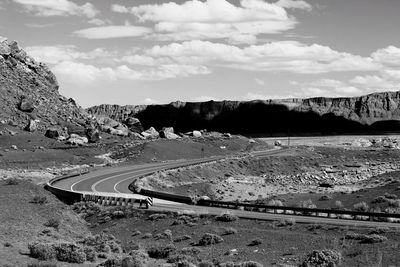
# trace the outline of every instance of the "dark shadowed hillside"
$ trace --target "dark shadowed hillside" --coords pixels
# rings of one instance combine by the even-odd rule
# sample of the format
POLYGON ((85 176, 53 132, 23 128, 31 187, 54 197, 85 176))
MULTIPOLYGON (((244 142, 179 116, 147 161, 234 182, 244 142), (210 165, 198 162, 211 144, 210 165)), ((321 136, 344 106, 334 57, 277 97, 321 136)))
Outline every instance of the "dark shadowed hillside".
POLYGON ((218 131, 244 134, 271 135, 287 134, 289 132, 294 135, 305 134, 330 134, 376 132, 400 132, 400 92, 383 92, 358 97, 326 98, 321 97, 306 99, 260 100, 247 102, 233 101, 226 101, 218 102, 214 101, 194 103, 188 102, 175 102, 165 105, 135 106, 102 105, 93 107, 88 109, 89 113, 107 115, 119 121, 123 121, 130 117, 137 117, 145 128, 152 127, 159 129, 165 126, 172 126, 178 131, 184 132, 196 129, 205 129, 218 131))

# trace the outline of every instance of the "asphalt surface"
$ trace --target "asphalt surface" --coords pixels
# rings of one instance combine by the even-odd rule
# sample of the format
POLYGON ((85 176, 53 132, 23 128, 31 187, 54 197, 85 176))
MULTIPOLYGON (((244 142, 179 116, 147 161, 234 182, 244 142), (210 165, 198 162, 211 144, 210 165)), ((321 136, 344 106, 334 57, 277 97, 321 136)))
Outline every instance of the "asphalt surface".
MULTIPOLYGON (((53 186, 61 189, 85 193, 99 193, 116 196, 125 196, 128 194, 132 197, 143 198, 143 196, 133 194, 128 188, 129 184, 136 178, 141 176, 150 174, 157 171, 175 168, 215 161, 225 158, 221 156, 209 157, 211 158, 201 159, 172 161, 159 163, 153 163, 120 167, 106 168, 88 173, 84 175, 73 177, 56 182, 53 186)), ((391 223, 367 221, 343 219, 336 219, 320 217, 301 216, 297 215, 265 213, 229 209, 229 212, 243 218, 262 220, 276 220, 293 218, 296 222, 303 223, 324 223, 353 226, 378 227, 391 227, 400 228, 400 223, 391 223)), ((158 199, 154 199, 154 205, 151 209, 162 211, 183 211, 187 210, 202 213, 219 215, 228 209, 222 208, 197 206, 182 204, 158 199)), ((251 152, 250 154, 255 157, 262 157, 280 153, 279 149, 251 152)))

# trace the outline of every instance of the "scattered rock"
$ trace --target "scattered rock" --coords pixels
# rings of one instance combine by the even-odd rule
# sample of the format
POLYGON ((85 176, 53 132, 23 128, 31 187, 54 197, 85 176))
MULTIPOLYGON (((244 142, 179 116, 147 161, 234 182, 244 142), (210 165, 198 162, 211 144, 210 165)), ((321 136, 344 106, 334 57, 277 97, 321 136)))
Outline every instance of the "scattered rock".
POLYGON ((82 146, 83 145, 88 143, 88 139, 85 137, 80 136, 75 134, 71 134, 68 140, 67 139, 67 144, 78 145, 82 146))
POLYGON ((173 127, 165 127, 159 132, 159 136, 162 138, 171 139, 176 139, 180 138, 179 136, 174 133, 174 131, 173 127))
POLYGON ((139 119, 132 117, 128 117, 124 122, 124 123, 128 128, 131 131, 136 133, 140 133, 144 131, 143 127, 139 119))
POLYGON ((100 140, 100 134, 98 130, 94 128, 90 127, 85 129, 85 133, 88 139, 88 142, 93 143, 99 142, 100 140))
POLYGON ((31 101, 30 101, 25 97, 23 97, 20 102, 19 105, 19 109, 22 111, 27 112, 29 113, 33 111, 35 107, 34 106, 31 101))
POLYGON ((202 133, 199 131, 195 130, 192 132, 192 136, 197 138, 202 136, 202 133))
POLYGON ((49 138, 55 139, 62 135, 62 129, 58 127, 52 127, 48 129, 47 129, 45 133, 45 136, 49 138))
POLYGON ((154 139, 159 137, 159 133, 156 131, 154 127, 150 127, 149 129, 141 133, 146 139, 154 139))
POLYGON ((30 120, 24 129, 25 130, 29 132, 34 132, 36 131, 38 127, 37 128, 37 124, 35 120, 30 120))

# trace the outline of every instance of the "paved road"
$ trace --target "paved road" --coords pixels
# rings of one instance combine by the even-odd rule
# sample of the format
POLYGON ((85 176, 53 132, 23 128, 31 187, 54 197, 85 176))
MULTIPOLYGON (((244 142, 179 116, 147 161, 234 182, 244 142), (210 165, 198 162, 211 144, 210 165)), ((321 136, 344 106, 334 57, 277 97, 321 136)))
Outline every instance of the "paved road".
MULTIPOLYGON (((223 156, 210 157, 212 158, 188 160, 172 161, 161 163, 153 163, 130 166, 107 168, 91 172, 87 174, 59 181, 52 186, 62 189, 85 193, 91 192, 117 196, 123 196, 127 194, 139 198, 143 198, 143 196, 133 194, 128 188, 129 184, 136 178, 156 171, 180 167, 214 161, 223 159, 223 156)), ((253 219, 266 220, 284 219, 293 218, 296 222, 309 223, 326 223, 342 225, 378 227, 386 226, 400 228, 400 224, 394 223, 389 223, 365 221, 360 221, 340 219, 333 219, 318 217, 314 217, 291 215, 264 213, 230 209, 229 212, 235 214, 240 217, 253 219)), ((207 207, 187 205, 158 199, 154 199, 154 205, 151 209, 158 210, 178 211, 191 210, 200 213, 205 213, 217 215, 221 214, 226 209, 213 207, 207 207)), ((256 157, 262 157, 280 153, 280 150, 267 150, 249 153, 256 157)))

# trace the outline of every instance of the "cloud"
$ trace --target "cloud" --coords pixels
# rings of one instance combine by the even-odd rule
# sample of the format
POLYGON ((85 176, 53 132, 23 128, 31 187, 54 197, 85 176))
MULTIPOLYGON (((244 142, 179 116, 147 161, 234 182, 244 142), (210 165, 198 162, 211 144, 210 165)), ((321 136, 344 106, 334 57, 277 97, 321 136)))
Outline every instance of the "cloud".
POLYGON ((357 76, 350 80, 350 83, 360 86, 361 86, 367 89, 372 89, 377 91, 396 90, 394 91, 399 90, 400 86, 400 82, 391 80, 386 77, 386 78, 379 75, 366 75, 364 76, 357 76))
POLYGON ((78 5, 71 1, 67 0, 11 0, 15 2, 22 5, 25 11, 35 14, 37 16, 41 16, 45 17, 52 16, 69 16, 71 15, 82 16, 90 18, 94 18, 99 12, 91 3, 86 3, 82 5, 78 5))
POLYGON ((45 28, 54 26, 54 24, 25 24, 25 26, 32 28, 45 28))
POLYGON ((363 92, 359 88, 349 85, 343 81, 331 79, 321 79, 310 83, 311 88, 309 88, 309 92, 310 92, 314 91, 319 93, 319 94, 323 92, 330 96, 339 94, 344 95, 355 95, 360 94, 363 92), (322 87, 323 89, 320 88, 322 87))
POLYGON ((200 97, 195 97, 194 100, 194 102, 204 102, 213 101, 211 100, 216 101, 222 101, 219 98, 211 96, 198 96, 200 97))
POLYGON ((387 47, 382 49, 378 49, 376 52, 372 53, 372 57, 375 61, 383 64, 389 66, 400 67, 400 48, 398 48, 394 46, 389 46, 387 47))
POLYGON ((64 61, 55 65, 52 69, 57 76, 62 81, 69 83, 86 84, 106 82, 111 82, 119 80, 159 80, 182 77, 187 77, 191 75, 210 74, 209 70, 203 66, 177 65, 163 65, 152 68, 138 69, 134 69, 125 65, 121 65, 116 67, 98 67, 94 65, 75 61, 64 61))
POLYGON ((114 38, 135 37, 142 36, 147 34, 151 32, 151 28, 137 26, 125 25, 119 26, 103 26, 88 28, 80 30, 74 32, 75 35, 82 38, 91 39, 107 39, 114 38))
POLYGON ((252 45, 241 48, 236 46, 219 43, 214 43, 207 41, 201 41, 197 40, 180 43, 173 43, 162 46, 155 46, 145 52, 146 56, 159 57, 167 57, 179 63, 192 64, 206 64, 215 66, 239 69, 253 71, 285 71, 306 74, 314 74, 331 72, 350 71, 368 71, 380 69, 379 67, 370 57, 363 57, 333 50, 328 47, 315 44, 311 45, 307 45, 297 42, 282 41, 267 43, 260 45, 252 45))
POLYGON ((190 0, 180 4, 173 2, 158 4, 143 5, 131 7, 127 7, 120 5, 113 5, 111 9, 115 12, 132 14, 138 18, 140 22, 150 22, 154 23, 154 33, 151 37, 157 40, 168 41, 200 40, 226 38, 232 43, 255 43, 258 34, 277 34, 294 28, 297 22, 292 16, 289 16, 284 8, 276 4, 265 2, 261 0, 242 0, 237 6, 225 0, 208 0, 204 1, 190 0))
POLYGON ((293 9, 300 9, 308 11, 310 11, 312 10, 312 6, 308 3, 304 1, 300 0, 279 0, 279 1, 275 3, 275 4, 284 8, 293 9))
POLYGON ((26 47, 25 50, 27 53, 37 61, 46 63, 51 64, 55 64, 64 61, 68 61, 83 57, 84 54, 76 51, 76 47, 71 45, 60 45, 56 46, 34 46, 26 47))
POLYGON ((99 26, 104 25, 107 23, 106 21, 98 18, 94 18, 90 20, 89 19, 88 23, 99 26))

